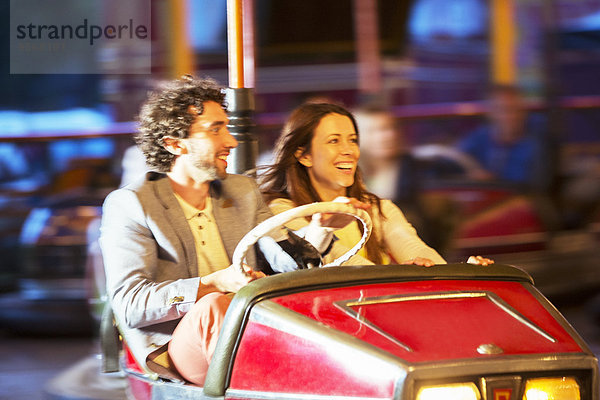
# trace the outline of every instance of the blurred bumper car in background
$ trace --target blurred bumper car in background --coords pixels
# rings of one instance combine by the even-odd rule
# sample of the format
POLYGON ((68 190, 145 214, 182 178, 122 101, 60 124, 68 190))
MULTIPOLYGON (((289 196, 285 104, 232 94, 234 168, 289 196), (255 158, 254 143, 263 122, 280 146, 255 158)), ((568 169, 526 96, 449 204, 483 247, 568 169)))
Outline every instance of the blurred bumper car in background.
POLYGON ((50 335, 92 335, 96 325, 90 312, 89 299, 98 297, 93 295, 94 281, 87 267, 88 232, 94 232, 94 223, 101 214, 101 198, 84 198, 78 197, 74 205, 72 200, 62 200, 45 207, 36 207, 30 211, 23 225, 20 236, 20 270, 15 280, 16 290, 4 294, 0 299, 0 326, 14 333, 50 335))
POLYGON ((421 146, 413 150, 413 155, 418 161, 419 192, 416 196, 420 213, 417 218, 424 224, 425 239, 449 260, 462 260, 473 254, 481 254, 494 259, 498 263, 518 265, 532 275, 538 288, 548 297, 563 296, 576 292, 589 292, 600 288, 600 275, 596 267, 600 252, 598 229, 600 218, 585 220, 577 224, 569 223, 566 208, 561 206, 561 200, 554 198, 542 191, 534 191, 519 185, 504 182, 475 180, 477 165, 455 149, 443 146, 421 146))

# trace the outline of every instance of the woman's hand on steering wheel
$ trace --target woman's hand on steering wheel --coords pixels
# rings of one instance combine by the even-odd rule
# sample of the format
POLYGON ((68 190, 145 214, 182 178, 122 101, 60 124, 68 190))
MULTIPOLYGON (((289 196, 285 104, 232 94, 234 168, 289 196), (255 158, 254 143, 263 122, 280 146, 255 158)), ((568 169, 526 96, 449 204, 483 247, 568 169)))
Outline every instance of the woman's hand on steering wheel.
MULTIPOLYGON (((232 264, 239 273, 245 274, 242 267, 246 254, 257 241, 262 237, 267 235, 275 229, 286 224, 291 221, 298 218, 305 218, 318 213, 326 214, 343 214, 350 215, 359 220, 362 225, 362 235, 359 241, 350 249, 334 260, 321 267, 339 266, 345 262, 362 248, 370 236, 372 225, 371 216, 363 209, 369 206, 356 200, 344 199, 343 202, 319 202, 308 204, 294 208, 273 216, 262 222, 247 233, 240 241, 236 247, 232 257, 232 264)), ((311 223, 306 229, 304 239, 311 243, 315 248, 321 252, 320 247, 308 238, 311 228, 317 228, 311 230, 316 231, 323 240, 333 234, 321 225, 323 223, 319 217, 318 221, 319 225, 311 223)), ((327 223, 335 226, 331 221, 327 223)), ((326 240, 321 241, 325 244, 326 240)), ((347 225, 346 221, 343 226, 347 225)))
MULTIPOLYGON (((317 213, 312 216, 311 223, 319 227, 331 230, 335 230, 343 228, 355 220, 354 217, 346 214, 328 213, 317 213)), ((368 210, 372 206, 368 203, 362 202, 355 198, 339 197, 332 201, 348 204, 358 209, 368 210)))

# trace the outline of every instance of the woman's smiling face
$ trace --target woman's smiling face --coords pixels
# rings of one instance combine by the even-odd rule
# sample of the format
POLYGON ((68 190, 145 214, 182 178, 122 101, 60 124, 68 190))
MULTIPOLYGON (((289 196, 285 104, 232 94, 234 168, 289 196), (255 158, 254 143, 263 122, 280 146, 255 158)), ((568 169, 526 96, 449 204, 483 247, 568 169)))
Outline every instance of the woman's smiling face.
POLYGON ((315 130, 312 138, 310 151, 304 154, 298 153, 297 158, 307 169, 312 184, 323 201, 330 201, 337 197, 346 195, 346 189, 353 184, 360 152, 358 142, 358 135, 351 119, 346 116, 331 113, 323 117, 315 130))

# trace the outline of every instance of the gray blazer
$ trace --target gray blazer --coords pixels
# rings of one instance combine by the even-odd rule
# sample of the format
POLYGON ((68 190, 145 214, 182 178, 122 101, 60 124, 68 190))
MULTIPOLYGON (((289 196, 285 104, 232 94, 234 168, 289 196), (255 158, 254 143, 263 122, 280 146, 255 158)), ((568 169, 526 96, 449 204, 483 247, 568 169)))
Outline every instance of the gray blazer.
MULTIPOLYGON (((106 272, 107 290, 117 322, 129 341, 128 345, 138 360, 145 360, 149 353, 168 342, 175 327, 195 302, 199 285, 197 258, 193 235, 165 174, 149 172, 143 178, 108 195, 103 207, 100 243, 106 272)), ((229 175, 226 179, 211 183, 210 194, 213 204, 213 212, 226 251, 230 259, 237 244, 244 235, 258 224, 272 215, 265 203, 253 179, 238 175, 229 175)), ((249 252, 247 260, 250 265, 255 265, 255 252, 249 252)))

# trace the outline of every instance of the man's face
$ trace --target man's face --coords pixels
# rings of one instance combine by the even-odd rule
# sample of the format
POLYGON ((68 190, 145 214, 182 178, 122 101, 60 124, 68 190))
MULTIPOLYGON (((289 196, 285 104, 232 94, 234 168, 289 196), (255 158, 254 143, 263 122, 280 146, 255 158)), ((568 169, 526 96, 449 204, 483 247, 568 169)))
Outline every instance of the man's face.
MULTIPOLYGON (((197 182, 203 182, 226 178, 227 158, 231 149, 237 147, 237 141, 229 132, 227 128, 228 118, 221 105, 213 101, 203 102, 203 113, 196 116, 195 120, 190 127, 189 136, 182 140, 187 150, 180 156, 185 158, 187 170, 193 180, 197 182)), ((190 106, 190 112, 196 113, 195 108, 190 106)))
POLYGON ((490 113, 492 119, 498 129, 498 135, 497 139, 502 143, 512 143, 520 139, 524 133, 524 124, 526 115, 521 97, 515 93, 497 93, 492 96, 490 103, 491 108, 490 113))

